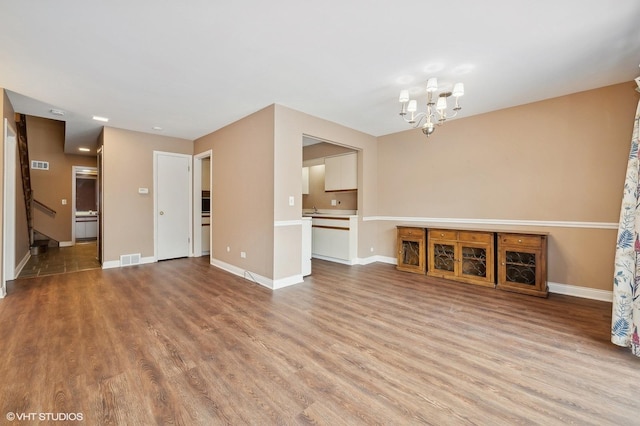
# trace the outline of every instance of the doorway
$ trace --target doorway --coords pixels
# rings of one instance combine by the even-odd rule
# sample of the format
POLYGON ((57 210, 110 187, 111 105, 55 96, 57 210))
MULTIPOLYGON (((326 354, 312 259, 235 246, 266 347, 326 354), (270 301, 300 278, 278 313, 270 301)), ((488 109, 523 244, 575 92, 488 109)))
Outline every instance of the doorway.
POLYGON ((98 182, 98 169, 95 167, 73 166, 72 201, 72 239, 75 244, 85 242, 97 242, 99 233, 98 218, 99 213, 98 208, 99 191, 98 182))
POLYGON ((194 257, 198 257, 207 255, 212 256, 212 210, 213 200, 211 188, 212 182, 212 176, 211 159, 212 151, 210 150, 194 156, 193 215, 194 232, 193 235, 193 253, 194 257))

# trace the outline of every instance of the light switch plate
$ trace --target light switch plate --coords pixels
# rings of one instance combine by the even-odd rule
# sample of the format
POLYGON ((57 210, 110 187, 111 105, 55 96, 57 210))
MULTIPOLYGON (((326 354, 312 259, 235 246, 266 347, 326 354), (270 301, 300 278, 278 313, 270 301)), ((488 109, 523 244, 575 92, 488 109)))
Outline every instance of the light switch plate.
POLYGON ((295 199, 294 196, 289 196, 289 206, 294 206, 295 199))

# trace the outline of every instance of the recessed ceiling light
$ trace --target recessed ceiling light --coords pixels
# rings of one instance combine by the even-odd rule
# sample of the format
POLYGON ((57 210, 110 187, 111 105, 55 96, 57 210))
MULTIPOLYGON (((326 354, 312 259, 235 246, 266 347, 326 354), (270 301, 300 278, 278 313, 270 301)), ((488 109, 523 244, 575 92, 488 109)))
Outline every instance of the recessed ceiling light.
POLYGON ((60 116, 64 116, 65 115, 64 111, 57 109, 50 109, 50 113, 54 115, 60 116))
POLYGON ((98 116, 93 116, 93 119, 97 121, 104 122, 108 122, 109 120, 109 118, 98 116))
POLYGON ((162 127, 158 126, 153 126, 152 129, 156 131, 162 131, 163 129, 162 127))
POLYGON ((90 152, 90 149, 85 147, 81 147, 80 146, 79 151, 87 152, 90 152))

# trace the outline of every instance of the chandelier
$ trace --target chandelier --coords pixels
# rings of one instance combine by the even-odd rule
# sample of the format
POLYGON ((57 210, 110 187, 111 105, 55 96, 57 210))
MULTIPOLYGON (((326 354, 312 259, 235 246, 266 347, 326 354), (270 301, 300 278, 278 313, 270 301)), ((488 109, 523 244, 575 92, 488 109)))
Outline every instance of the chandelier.
POLYGON ((435 124, 442 125, 447 119, 455 117, 461 108, 459 105, 459 97, 464 96, 464 88, 463 83, 456 83, 453 87, 452 91, 445 90, 436 95, 435 93, 439 91, 437 78, 429 78, 427 82, 427 102, 426 111, 422 112, 417 112, 417 101, 409 98, 409 90, 401 90, 399 100, 401 107, 400 116, 415 129, 421 126, 422 132, 428 137, 435 131, 435 124), (447 114, 447 98, 452 96, 455 98, 455 103, 451 113, 447 114))

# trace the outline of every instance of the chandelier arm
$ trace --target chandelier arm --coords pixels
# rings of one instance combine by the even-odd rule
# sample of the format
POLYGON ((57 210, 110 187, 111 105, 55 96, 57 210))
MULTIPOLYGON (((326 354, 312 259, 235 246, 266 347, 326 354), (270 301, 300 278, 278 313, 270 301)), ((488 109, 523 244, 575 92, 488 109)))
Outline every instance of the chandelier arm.
POLYGON ((416 128, 421 125, 421 122, 426 118, 427 114, 423 112, 422 112, 413 116, 413 120, 409 119, 405 118, 407 117, 402 116, 403 120, 408 123, 414 128, 416 128))

